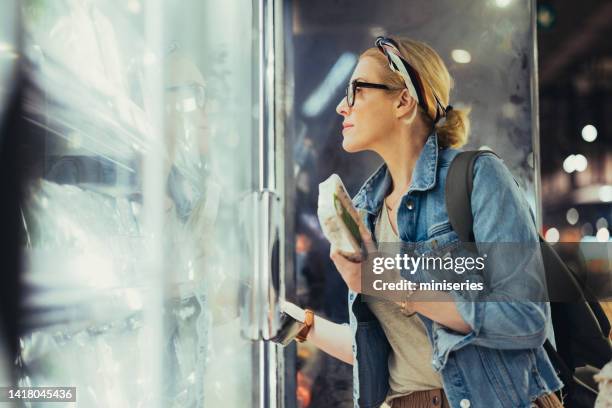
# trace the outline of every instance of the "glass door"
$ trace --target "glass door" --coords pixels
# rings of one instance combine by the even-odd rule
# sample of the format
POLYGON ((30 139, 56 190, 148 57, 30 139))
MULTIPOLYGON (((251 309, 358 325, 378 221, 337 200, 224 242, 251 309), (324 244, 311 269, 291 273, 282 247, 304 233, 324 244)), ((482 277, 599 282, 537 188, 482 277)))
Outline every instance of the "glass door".
MULTIPOLYGON (((293 225, 292 234, 285 242, 292 243, 296 301, 300 306, 314 309, 317 314, 337 323, 348 323, 347 287, 329 259, 329 243, 322 234, 317 215, 318 185, 333 173, 339 174, 352 197, 381 163, 380 157, 370 152, 349 154, 342 149, 341 118, 335 111, 361 53, 372 46, 377 36, 401 36, 424 41, 438 51, 455 81, 450 100, 454 107, 471 107, 472 128, 467 149, 492 149, 500 156, 519 182, 535 213, 539 215, 539 155, 535 13, 535 1, 509 1, 477 0, 463 1, 460 8, 453 0, 371 1, 333 2, 322 0, 284 2, 284 21, 284 105, 286 109, 284 129, 285 141, 293 160, 292 172, 287 174, 286 209, 286 225, 293 225)), ((352 407, 352 367, 304 344, 297 348, 297 393, 299 406, 303 408, 352 407)))
POLYGON ((277 225, 280 202, 274 181, 273 112, 262 105, 271 106, 269 66, 274 60, 264 39, 263 23, 273 10, 265 2, 56 0, 30 0, 20 3, 23 20, 23 96, 18 134, 7 135, 18 139, 19 171, 23 176, 24 198, 21 207, 24 300, 15 383, 19 386, 75 386, 77 405, 91 407, 226 407, 275 406, 279 378, 276 374, 277 349, 263 341, 275 334, 280 292, 277 225))

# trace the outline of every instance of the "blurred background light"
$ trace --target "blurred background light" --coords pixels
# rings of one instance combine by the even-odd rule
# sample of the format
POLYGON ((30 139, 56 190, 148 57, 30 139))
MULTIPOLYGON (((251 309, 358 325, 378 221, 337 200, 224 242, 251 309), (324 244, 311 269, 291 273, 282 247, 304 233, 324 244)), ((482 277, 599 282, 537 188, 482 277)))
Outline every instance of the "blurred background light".
POLYGON ((599 188, 599 197, 602 202, 612 202, 612 187, 611 185, 607 185, 599 188))
POLYGON ((560 233, 559 233, 558 229, 557 229, 553 227, 548 229, 545 234, 545 238, 547 242, 554 243, 558 242, 560 237, 560 233))
POLYGON ((582 228, 581 229, 581 235, 586 236, 591 236, 593 233, 593 228, 591 224, 587 222, 588 223, 583 224, 582 228))
POLYGON ((603 217, 602 217, 598 219, 596 223, 596 227, 598 230, 602 228, 608 228, 609 225, 608 224, 607 220, 603 217))
POLYGON ((589 125, 584 126, 581 133, 584 140, 588 142, 592 142, 596 139, 598 134, 597 130, 594 126, 589 124, 589 125))
POLYGON ((542 28, 547 29, 554 27, 556 20, 556 12, 552 5, 545 3, 538 3, 537 10, 537 19, 538 27, 542 28))
POLYGON ((455 49, 451 52, 451 56, 454 61, 458 63, 465 64, 466 64, 471 62, 471 56, 469 52, 463 49, 455 49))
POLYGON ((574 166, 576 171, 579 172, 586 170, 588 163, 586 157, 581 154, 576 154, 578 155, 574 155, 574 166))
POLYGON ((570 173, 575 171, 580 172, 585 171, 588 165, 588 162, 585 156, 581 154, 572 155, 567 156, 563 163, 563 168, 565 172, 570 173))
POLYGON ((578 222, 579 218, 579 214, 578 212, 575 208, 571 208, 567 211, 566 216, 566 218, 569 224, 574 225, 578 222))
POLYGON ((597 231, 596 238, 598 242, 606 242, 608 241, 610 237, 609 230, 606 228, 601 228, 597 231))
POLYGON ((563 164, 563 168, 565 172, 570 173, 574 172, 576 170, 575 166, 574 155, 570 155, 564 160, 563 164))

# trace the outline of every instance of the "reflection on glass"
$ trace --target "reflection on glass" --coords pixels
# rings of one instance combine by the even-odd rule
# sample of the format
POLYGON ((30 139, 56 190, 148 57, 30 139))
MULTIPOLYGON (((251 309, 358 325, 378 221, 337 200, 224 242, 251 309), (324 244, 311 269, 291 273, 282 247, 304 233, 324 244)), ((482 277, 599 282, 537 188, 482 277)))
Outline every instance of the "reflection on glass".
MULTIPOLYGON (((155 2, 76 0, 29 0, 23 2, 26 65, 31 84, 25 91, 25 119, 29 127, 24 138, 28 158, 22 170, 29 175, 26 204, 23 208, 25 275, 27 289, 24 328, 17 365, 20 386, 64 385, 76 387, 79 406, 106 407, 243 407, 252 405, 252 343, 241 337, 239 299, 250 263, 235 208, 252 187, 250 166, 252 160, 251 51, 249 38, 245 47, 219 56, 228 44, 201 42, 192 19, 215 21, 217 9, 207 2, 167 2, 162 11, 169 28, 164 34, 164 44, 150 44, 145 33, 147 11, 155 2), (162 206, 153 205, 143 186, 150 175, 145 164, 160 147, 164 155, 159 161, 162 206), (150 88, 146 72, 161 72, 160 93, 150 88), (161 259, 161 275, 150 265, 150 259, 161 259), (161 208, 152 220, 143 216, 161 208), (156 111, 163 112, 162 120, 153 116, 156 111), (245 121, 227 121, 240 115, 245 121)), ((224 11, 224 18, 251 25, 250 13, 232 8, 224 11)))
POLYGON ((219 3, 195 1, 183 1, 174 5, 165 16, 165 42, 168 52, 164 59, 165 118, 164 139, 168 158, 167 169, 167 212, 173 214, 165 226, 164 236, 170 240, 166 246, 167 276, 179 292, 169 295, 185 299, 187 292, 195 293, 202 310, 194 324, 189 324, 178 314, 168 316, 167 326, 177 325, 175 334, 169 332, 168 343, 174 338, 195 339, 181 349, 176 348, 175 375, 167 374, 177 385, 196 380, 197 395, 203 390, 204 407, 244 407, 253 405, 253 385, 258 379, 251 374, 257 362, 252 343, 241 336, 240 303, 245 292, 252 263, 245 231, 254 220, 240 220, 239 209, 252 189, 254 173, 250 170, 256 157, 252 143, 254 130, 252 114, 253 88, 251 81, 253 62, 250 32, 227 32, 227 26, 248 28, 252 24, 249 8, 237 8, 235 2, 219 3), (186 24, 196 16, 199 21, 197 25, 186 24), (200 377, 204 379, 202 388, 197 382, 200 377), (219 38, 219 31, 228 34, 219 38))
POLYGON ((132 82, 142 69, 129 56, 142 54, 143 38, 131 25, 139 20, 125 21, 125 10, 94 2, 62 1, 29 1, 23 3, 26 33, 25 49, 28 71, 32 84, 27 90, 24 105, 32 146, 30 167, 23 170, 32 176, 27 188, 27 204, 23 210, 26 233, 26 331, 21 340, 19 386, 64 385, 76 386, 79 404, 86 406, 134 406, 141 404, 156 406, 158 385, 154 382, 156 365, 151 356, 157 354, 147 339, 155 325, 143 315, 157 287, 145 265, 147 251, 152 239, 140 217, 142 206, 142 155, 151 144, 144 92, 132 82), (138 41, 127 44, 128 37, 138 41))

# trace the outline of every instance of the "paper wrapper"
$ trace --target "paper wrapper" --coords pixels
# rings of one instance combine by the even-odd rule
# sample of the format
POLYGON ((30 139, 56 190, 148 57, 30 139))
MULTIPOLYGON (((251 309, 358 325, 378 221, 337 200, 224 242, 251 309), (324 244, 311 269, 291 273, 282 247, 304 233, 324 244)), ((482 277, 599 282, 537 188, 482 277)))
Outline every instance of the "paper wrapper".
POLYGON ((595 404, 595 408, 612 408, 612 361, 604 366, 600 372, 593 377, 598 383, 599 389, 599 393, 595 404))
POLYGON ((328 179, 319 184, 318 211, 318 217, 324 234, 334 248, 350 260, 358 263, 367 257, 363 243, 361 234, 368 231, 363 223, 348 194, 340 177, 336 174, 332 174, 328 179))

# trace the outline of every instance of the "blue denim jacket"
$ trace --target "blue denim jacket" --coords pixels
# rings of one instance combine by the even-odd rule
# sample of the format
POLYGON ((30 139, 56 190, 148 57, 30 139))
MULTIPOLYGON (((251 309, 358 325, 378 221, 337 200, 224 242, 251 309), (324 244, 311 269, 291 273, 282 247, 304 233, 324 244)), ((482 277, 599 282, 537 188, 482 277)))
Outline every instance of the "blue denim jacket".
MULTIPOLYGON (((421 315, 433 350, 432 368, 440 373, 447 397, 452 407, 503 407, 512 408, 529 407, 538 396, 558 390, 562 385, 542 345, 552 333, 549 304, 545 302, 474 302, 458 301, 456 305, 461 316, 472 328, 471 332, 464 334, 453 331, 421 315)), ((474 168, 474 184, 472 196, 473 228, 476 242, 539 242, 532 212, 508 169, 495 155, 485 154, 477 157, 474 168)), ((437 134, 431 133, 417 161, 409 190, 401 199, 397 216, 399 236, 405 242, 417 242, 426 246, 433 241, 437 246, 460 240, 450 226, 445 204, 445 181, 449 165, 460 150, 438 147, 437 134)), ((353 369, 355 406, 363 408, 379 407, 386 397, 389 387, 388 357, 391 349, 381 326, 359 294, 349 291, 350 326, 353 334, 353 369)), ((368 179, 352 200, 373 234, 376 217, 391 183, 390 176, 384 164, 368 179)), ((503 289, 505 282, 492 276, 494 287, 503 289)), ((459 294, 451 292, 456 300, 461 300, 459 294)), ((538 249, 538 262, 542 261, 538 249)))

